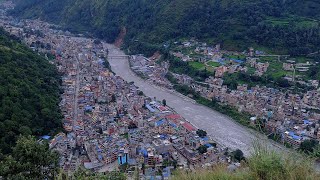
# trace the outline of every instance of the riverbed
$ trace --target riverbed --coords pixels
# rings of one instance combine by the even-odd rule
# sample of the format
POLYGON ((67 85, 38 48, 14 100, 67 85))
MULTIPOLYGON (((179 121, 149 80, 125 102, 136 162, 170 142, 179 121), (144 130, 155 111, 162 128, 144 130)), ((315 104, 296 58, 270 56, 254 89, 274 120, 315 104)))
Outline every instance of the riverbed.
POLYGON ((108 48, 109 52, 109 56, 108 60, 112 69, 116 74, 121 76, 125 80, 129 82, 134 82, 140 89, 146 95, 153 98, 154 96, 158 100, 166 99, 167 105, 173 108, 173 109, 196 127, 207 131, 208 135, 219 144, 225 147, 228 147, 232 149, 241 149, 247 157, 253 149, 253 144, 258 142, 271 148, 277 150, 286 150, 286 148, 279 144, 270 140, 264 135, 237 123, 227 116, 202 105, 196 103, 191 99, 173 91, 153 85, 137 76, 131 71, 127 57, 125 57, 125 53, 115 46, 108 44, 104 44, 105 48, 108 48))

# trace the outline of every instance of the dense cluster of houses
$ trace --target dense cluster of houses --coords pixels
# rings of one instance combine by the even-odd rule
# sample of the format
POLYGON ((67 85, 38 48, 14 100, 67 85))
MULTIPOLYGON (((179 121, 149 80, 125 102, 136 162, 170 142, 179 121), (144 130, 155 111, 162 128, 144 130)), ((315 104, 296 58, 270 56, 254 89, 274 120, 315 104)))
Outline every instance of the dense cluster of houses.
MULTIPOLYGON (((91 39, 71 36, 67 33, 57 30, 50 29, 51 25, 38 20, 28 20, 15 23, 6 21, 5 28, 10 32, 24 39, 24 42, 30 46, 36 42, 47 45, 34 48, 35 51, 52 55, 56 58, 50 62, 55 64, 62 75, 62 92, 60 105, 63 115, 63 127, 66 132, 57 134, 50 141, 50 148, 60 153, 60 166, 67 172, 75 172, 80 166, 93 171, 104 172, 127 166, 127 173, 138 171, 141 177, 152 178, 168 179, 171 174, 171 170, 179 166, 187 168, 196 166, 211 165, 220 162, 230 162, 230 158, 224 155, 227 150, 222 148, 206 136, 200 136, 196 133, 198 129, 169 107, 156 100, 144 96, 138 88, 132 83, 125 82, 121 77, 114 74, 106 66, 105 60, 108 52, 102 42, 91 39), (199 147, 205 148, 206 152, 199 152, 199 147), (42 33, 33 33, 36 31, 42 33)), ((144 66, 153 63, 138 55, 132 58, 132 66, 137 67, 142 62, 144 66)), ((162 78, 168 69, 165 64, 165 68, 158 70, 152 70, 151 74, 146 71, 147 75, 162 78)))
POLYGON ((172 88, 172 84, 165 77, 168 72, 169 68, 169 63, 164 61, 159 64, 158 65, 156 61, 161 57, 155 57, 147 58, 142 55, 133 55, 135 56, 131 56, 129 60, 130 64, 132 70, 143 78, 150 82, 159 86, 165 87, 170 89, 172 88))
MULTIPOLYGON (((253 57, 258 53, 260 56, 264 52, 254 52, 252 47, 247 54, 246 62, 230 58, 226 64, 226 59, 221 58, 217 61, 222 65, 215 68, 215 77, 210 77, 202 83, 196 82, 189 76, 182 74, 172 74, 179 84, 184 84, 189 86, 201 95, 209 100, 214 99, 223 104, 227 104, 235 108, 240 112, 246 112, 254 116, 249 120, 252 126, 262 122, 262 127, 269 134, 280 136, 281 141, 290 145, 296 149, 303 141, 309 139, 319 139, 320 135, 319 129, 320 123, 320 102, 319 91, 315 90, 309 91, 302 95, 294 94, 289 91, 283 92, 273 88, 263 87, 257 86, 250 88, 245 84, 238 86, 236 90, 232 90, 223 84, 223 77, 225 73, 247 72, 247 67, 243 64, 255 69, 254 75, 261 76, 267 72, 270 65, 268 62, 261 62, 259 58, 253 57)), ((221 55, 220 47, 212 48, 208 48, 206 44, 202 44, 195 41, 188 41, 181 44, 182 48, 189 48, 196 47, 195 52, 205 56, 212 60, 215 55, 221 55)), ((287 60, 283 65, 284 71, 291 71, 304 72, 311 67, 311 63, 297 63, 291 60, 287 60)), ((310 80, 308 85, 318 88, 319 82, 315 80, 310 80)), ((179 52, 171 53, 178 58, 185 58, 186 56, 179 52)), ((138 67, 144 68, 143 63, 138 67)), ((156 64, 155 68, 162 67, 156 64)), ((188 61, 195 60, 189 58, 188 61)))
POLYGON ((267 72, 269 65, 269 64, 267 61, 266 63, 258 62, 259 60, 259 58, 249 58, 251 57, 247 58, 247 64, 250 64, 250 68, 251 67, 256 69, 255 74, 255 75, 260 76, 261 76, 265 73, 267 72))
MULTIPOLYGON (((211 77, 206 80, 206 87, 198 83, 187 84, 202 96, 210 100, 214 99, 221 103, 230 105, 241 112, 246 112, 255 117, 250 120, 252 125, 256 124, 258 120, 262 120, 264 129, 271 133, 282 136, 282 141, 290 144, 295 148, 299 147, 300 143, 304 140, 309 139, 319 139, 320 130, 319 126, 320 122, 320 92, 316 90, 309 91, 302 96, 288 92, 280 92, 278 89, 256 86, 249 89, 247 84, 239 85, 236 90, 232 90, 223 84, 223 79, 211 77)), ((181 84, 185 82, 178 79, 181 84)))

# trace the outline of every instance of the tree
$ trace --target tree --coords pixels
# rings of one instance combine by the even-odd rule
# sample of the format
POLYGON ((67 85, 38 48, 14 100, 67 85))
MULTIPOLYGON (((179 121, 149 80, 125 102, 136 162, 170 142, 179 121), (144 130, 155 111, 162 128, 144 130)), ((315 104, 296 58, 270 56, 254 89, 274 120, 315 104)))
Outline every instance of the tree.
POLYGON ((240 162, 240 161, 244 159, 244 155, 242 151, 238 149, 236 150, 233 152, 232 151, 233 157, 234 159, 240 162))
POLYGON ((30 128, 26 126, 22 126, 19 128, 19 132, 23 135, 31 135, 32 133, 32 132, 30 128))
POLYGON ((313 157, 317 159, 318 161, 320 158, 320 145, 316 145, 318 146, 314 147, 313 151, 311 155, 313 157))
MULTIPOLYGON (((60 76, 55 66, 51 64, 45 59, 23 45, 11 36, 6 33, 2 30, 0 30, 0 44, 6 48, 0 49, 0 103, 0 149, 4 155, 12 153, 12 148, 15 144, 19 134, 26 136, 29 135, 36 135, 51 134, 61 127, 61 122, 62 116, 58 105, 60 101, 59 90, 60 92, 59 84, 61 80, 60 76)), ((38 42, 35 46, 42 44, 38 42)))
POLYGON ((207 132, 201 129, 198 129, 196 132, 198 136, 202 138, 207 136, 207 132))
POLYGON ((131 122, 128 127, 128 129, 136 129, 137 127, 137 125, 135 123, 131 122))
POLYGON ((301 143, 299 149, 305 153, 309 154, 312 153, 313 153, 314 149, 318 144, 319 146, 319 142, 315 140, 311 139, 312 140, 306 140, 301 143))
POLYGON ((320 145, 315 145, 317 146, 313 148, 313 151, 311 155, 310 153, 311 157, 312 157, 316 159, 318 161, 320 161, 320 145))
POLYGON ((111 102, 116 102, 116 98, 115 94, 112 94, 111 98, 111 102))
POLYGON ((207 152, 207 146, 203 145, 202 145, 197 149, 200 154, 203 154, 207 152))
POLYGON ((166 100, 164 98, 162 101, 163 106, 166 106, 167 104, 166 100))
POLYGON ((138 94, 139 96, 143 96, 144 95, 143 91, 139 91, 138 94))
POLYGON ((48 144, 39 142, 32 136, 20 136, 15 147, 13 149, 13 153, 2 160, 0 164, 0 176, 10 179, 53 179, 58 172, 58 155, 50 150, 49 149, 48 144))
POLYGON ((280 78, 276 79, 276 81, 277 85, 283 88, 291 87, 290 86, 290 85, 289 81, 283 78, 280 78))

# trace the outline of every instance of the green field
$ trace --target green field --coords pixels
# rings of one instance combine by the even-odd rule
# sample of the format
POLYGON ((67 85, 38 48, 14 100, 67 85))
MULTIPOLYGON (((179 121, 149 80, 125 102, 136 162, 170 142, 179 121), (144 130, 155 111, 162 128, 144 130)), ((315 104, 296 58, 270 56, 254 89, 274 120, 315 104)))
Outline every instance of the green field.
POLYGON ((288 25, 293 24, 299 27, 317 27, 319 25, 319 21, 314 19, 301 17, 295 16, 289 16, 291 17, 280 18, 268 17, 266 21, 272 24, 272 25, 279 26, 290 26, 288 25))
POLYGON ((225 57, 232 59, 242 60, 246 58, 246 56, 244 55, 228 55, 225 57))
POLYGON ((267 73, 269 75, 276 79, 277 78, 279 78, 286 75, 288 72, 284 70, 283 69, 283 62, 279 62, 277 57, 260 57, 260 62, 265 62, 263 63, 269 62, 269 67, 267 73))
POLYGON ((198 70, 202 70, 206 67, 205 66, 203 63, 197 62, 189 62, 189 65, 198 70))
POLYGON ((217 67, 221 66, 221 64, 217 62, 209 61, 211 62, 206 63, 209 65, 213 67, 217 67))
POLYGON ((296 61, 296 63, 305 63, 309 61, 309 62, 313 62, 315 60, 302 56, 298 56, 300 57, 291 58, 291 59, 296 61))

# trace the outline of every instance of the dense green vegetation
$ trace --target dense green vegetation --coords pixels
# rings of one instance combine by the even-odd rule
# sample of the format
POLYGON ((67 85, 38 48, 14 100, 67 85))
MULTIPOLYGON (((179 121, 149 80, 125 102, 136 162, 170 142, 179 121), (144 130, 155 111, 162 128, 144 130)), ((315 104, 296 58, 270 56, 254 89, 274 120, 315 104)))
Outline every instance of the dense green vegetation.
POLYGON ((59 168, 58 167, 58 154, 49 150, 48 144, 44 142, 38 142, 34 137, 30 136, 23 137, 21 136, 17 141, 17 143, 13 150, 12 154, 5 157, 4 158, 0 157, 0 177, 7 179, 53 179, 58 172, 59 168))
POLYGON ((299 149, 300 151, 308 155, 312 155, 311 156, 319 159, 320 157, 320 146, 318 141, 313 139, 311 140, 306 140, 301 143, 299 149))
POLYGON ((98 37, 106 39, 109 42, 113 42, 123 27, 127 28, 127 34, 125 40, 127 46, 130 46, 131 51, 146 53, 163 47, 164 44, 168 44, 168 40, 179 38, 187 38, 194 37, 207 40, 214 43, 221 43, 225 48, 234 49, 245 49, 250 46, 263 46, 272 51, 293 54, 305 54, 319 50, 317 46, 320 44, 320 30, 319 26, 320 14, 320 2, 316 0, 307 0, 302 2, 298 0, 288 0, 284 1, 274 0, 248 0, 244 1, 232 0, 200 0, 196 1, 188 0, 138 0, 134 1, 128 0, 98 0, 94 1, 90 0, 15 0, 19 4, 12 12, 13 15, 30 18, 35 18, 40 17, 46 20, 60 24, 67 29, 78 32, 83 32, 88 31, 98 37))
MULTIPOLYGON (((246 161, 242 161, 242 167, 237 169, 233 171, 228 170, 226 166, 220 164, 215 166, 211 169, 201 169, 197 171, 193 172, 187 172, 183 171, 177 172, 173 179, 174 180, 205 180, 209 179, 242 180, 280 180, 284 179, 289 180, 305 179, 314 180, 319 179, 319 175, 313 168, 313 166, 310 160, 302 158, 299 154, 294 153, 282 154, 277 153, 267 148, 262 145, 255 145, 255 149, 253 153, 246 161)), ((241 159, 241 151, 236 152, 235 150, 234 154, 234 158, 238 158, 241 159)))
POLYGON ((197 62, 185 62, 171 55, 167 52, 166 54, 165 52, 160 61, 164 60, 169 61, 170 65, 169 70, 172 72, 179 74, 185 74, 193 78, 197 81, 205 81, 209 76, 213 76, 214 74, 208 70, 206 68, 204 64, 197 62))
POLYGON ((18 135, 34 135, 38 136, 52 133, 61 126, 61 115, 58 104, 59 102, 59 75, 56 70, 54 65, 52 65, 46 60, 15 40, 2 30, 0 30, 0 115, 0 151, 5 154, 10 153, 14 145, 18 135))
POLYGON ((0 155, 0 177, 7 179, 40 179, 49 179, 66 180, 70 179, 85 180, 95 180, 99 179, 106 180, 125 180, 126 178, 125 174, 121 172, 109 172, 108 174, 98 173, 94 173, 90 171, 79 168, 72 176, 68 176, 63 170, 59 168, 58 163, 59 158, 58 154, 50 150, 47 142, 43 141, 39 142, 35 137, 29 136, 20 136, 18 139, 16 144, 11 155, 6 156, 0 155))

